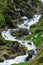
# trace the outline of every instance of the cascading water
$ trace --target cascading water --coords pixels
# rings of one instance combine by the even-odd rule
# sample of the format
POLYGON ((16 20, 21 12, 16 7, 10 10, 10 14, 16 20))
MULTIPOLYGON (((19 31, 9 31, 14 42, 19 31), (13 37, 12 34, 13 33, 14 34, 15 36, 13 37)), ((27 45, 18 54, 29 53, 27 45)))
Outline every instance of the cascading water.
MULTIPOLYGON (((36 46, 32 43, 34 42, 30 41, 18 40, 15 36, 14 38, 11 34, 11 29, 8 30, 9 31, 3 31, 1 34, 3 38, 4 36, 5 40, 8 40, 17 41, 23 45, 27 48, 27 51, 30 50, 34 50, 36 55, 36 46), (31 45, 27 43, 31 42, 31 45)), ((29 30, 31 25, 36 24, 34 23, 38 22, 39 18, 40 20, 41 15, 34 15, 32 19, 29 20, 27 17, 23 17, 21 18, 26 19, 23 24, 18 25, 19 28, 17 29, 12 29, 13 30, 18 30, 20 28, 25 28, 29 30)), ((27 52, 26 54, 26 55, 17 56, 17 57, 13 59, 5 60, 4 62, 0 63, 0 65, 10 65, 14 63, 14 64, 17 63, 24 62, 28 56, 27 52)), ((31 57, 34 58, 34 57, 35 56, 31 57)))
POLYGON ((41 1, 43 4, 43 0, 38 0, 41 1))
POLYGON ((28 19, 27 17, 22 17, 23 20, 24 18, 24 23, 17 26, 20 28, 24 28, 29 29, 31 25, 35 24, 36 23, 37 23, 41 16, 42 15, 34 15, 32 19, 28 19), (25 19, 26 19, 26 20, 25 21, 25 19))

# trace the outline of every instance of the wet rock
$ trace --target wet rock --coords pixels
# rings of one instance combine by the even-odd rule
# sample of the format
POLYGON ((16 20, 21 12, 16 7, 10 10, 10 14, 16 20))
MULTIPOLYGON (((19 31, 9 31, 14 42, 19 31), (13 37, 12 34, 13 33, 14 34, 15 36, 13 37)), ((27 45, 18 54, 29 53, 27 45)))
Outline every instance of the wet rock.
POLYGON ((19 29, 16 31, 12 31, 12 35, 14 36, 21 37, 25 35, 28 35, 30 31, 26 29, 19 29))
POLYGON ((0 59, 0 62, 4 62, 4 59, 0 59))
POLYGON ((32 59, 33 54, 34 56, 34 52, 35 51, 32 50, 28 51, 28 57, 26 59, 27 62, 31 57, 32 59))
POLYGON ((32 54, 28 54, 30 55, 26 58, 26 62, 27 61, 31 58, 32 58, 32 54))
POLYGON ((5 54, 3 54, 3 56, 5 59, 9 59, 9 54, 7 53, 5 54))
POLYGON ((4 62, 4 59, 1 55, 0 60, 0 62, 4 62))
POLYGON ((27 43, 30 45, 32 45, 32 43, 30 42, 27 43))
POLYGON ((10 56, 12 57, 9 57, 9 59, 14 59, 14 56, 10 56))
POLYGON ((13 42, 9 44, 8 45, 8 46, 10 49, 8 53, 11 54, 16 54, 17 52, 17 55, 21 55, 26 53, 25 49, 24 51, 25 48, 19 43, 15 41, 16 42, 13 42))

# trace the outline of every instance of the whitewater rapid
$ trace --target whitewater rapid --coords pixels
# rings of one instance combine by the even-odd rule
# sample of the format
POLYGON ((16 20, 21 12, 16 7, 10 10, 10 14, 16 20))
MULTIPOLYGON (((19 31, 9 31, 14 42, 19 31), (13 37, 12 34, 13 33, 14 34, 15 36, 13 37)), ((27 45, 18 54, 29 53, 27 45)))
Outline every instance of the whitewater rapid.
POLYGON ((38 0, 41 1, 43 4, 43 0, 38 0))
MULTIPOLYGON (((1 36, 2 34, 2 37, 6 40, 17 41, 18 42, 27 48, 27 51, 30 50, 34 50, 36 55, 36 52, 37 54, 36 47, 32 41, 30 40, 28 41, 24 40, 20 40, 15 37, 14 38, 11 34, 11 29, 8 29, 7 31, 2 31, 1 36), (30 43, 32 44, 29 44, 30 43)), ((12 29, 13 30, 18 30, 19 28, 23 28, 30 29, 30 26, 36 23, 37 23, 41 16, 42 15, 34 15, 32 19, 29 20, 27 17, 22 17, 23 20, 24 18, 24 23, 22 24, 18 24, 18 29, 12 29)), ((4 62, 0 63, 0 65, 9 65, 22 62, 26 61, 26 59, 28 56, 27 52, 26 54, 26 55, 17 56, 17 57, 13 59, 5 60, 4 62)), ((32 59, 36 56, 34 56, 30 59, 32 59)))
POLYGON ((18 24, 18 27, 21 28, 25 28, 29 30, 31 25, 35 24, 36 23, 37 23, 41 16, 42 15, 34 15, 32 19, 28 19, 26 16, 21 18, 24 19, 24 23, 20 24, 18 24))

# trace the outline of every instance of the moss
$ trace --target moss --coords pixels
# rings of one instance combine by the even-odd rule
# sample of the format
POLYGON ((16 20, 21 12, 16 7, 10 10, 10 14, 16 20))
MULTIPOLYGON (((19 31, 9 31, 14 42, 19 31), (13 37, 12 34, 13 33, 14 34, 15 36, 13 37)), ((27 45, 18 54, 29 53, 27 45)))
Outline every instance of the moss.
POLYGON ((1 35, 0 33, 0 48, 7 48, 7 45, 11 43, 13 41, 5 40, 1 35))
POLYGON ((5 25, 5 19, 3 13, 4 9, 5 10, 7 6, 7 1, 5 0, 0 0, 0 28, 4 27, 5 25))
POLYGON ((26 47, 21 45, 23 49, 24 53, 26 53, 27 49, 26 47))

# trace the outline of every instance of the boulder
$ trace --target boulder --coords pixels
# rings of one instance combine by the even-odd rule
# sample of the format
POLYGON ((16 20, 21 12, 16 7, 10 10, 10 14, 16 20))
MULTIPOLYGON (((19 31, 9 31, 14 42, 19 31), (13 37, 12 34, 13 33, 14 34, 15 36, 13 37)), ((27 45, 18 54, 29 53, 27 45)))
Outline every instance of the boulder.
POLYGON ((4 57, 1 56, 0 58, 0 62, 4 62, 4 57))
POLYGON ((28 57, 26 59, 27 62, 31 57, 32 59, 33 54, 34 56, 34 52, 35 51, 32 50, 28 51, 28 57))
POLYGON ((30 42, 27 43, 30 45, 32 45, 32 43, 30 42))
POLYGON ((9 54, 7 53, 5 54, 3 54, 3 56, 5 59, 9 59, 9 54))

